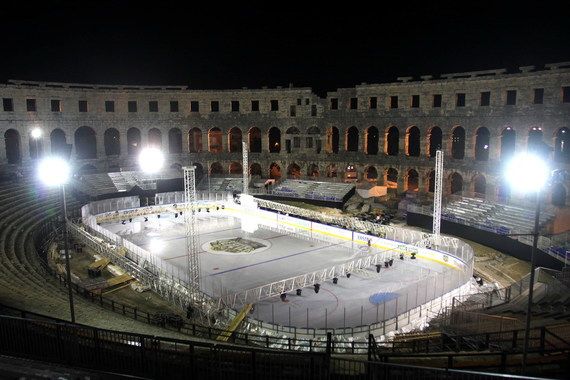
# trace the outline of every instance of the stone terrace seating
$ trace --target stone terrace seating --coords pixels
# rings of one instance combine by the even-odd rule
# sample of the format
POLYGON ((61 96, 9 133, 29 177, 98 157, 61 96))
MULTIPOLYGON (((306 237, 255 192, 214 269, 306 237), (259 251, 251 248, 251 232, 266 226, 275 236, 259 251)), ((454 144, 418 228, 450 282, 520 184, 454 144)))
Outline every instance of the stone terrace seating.
POLYGON ((323 182, 296 180, 289 180, 289 179, 282 182, 272 190, 272 194, 277 196, 308 199, 325 201, 342 202, 345 196, 354 188, 354 184, 337 183, 323 182))

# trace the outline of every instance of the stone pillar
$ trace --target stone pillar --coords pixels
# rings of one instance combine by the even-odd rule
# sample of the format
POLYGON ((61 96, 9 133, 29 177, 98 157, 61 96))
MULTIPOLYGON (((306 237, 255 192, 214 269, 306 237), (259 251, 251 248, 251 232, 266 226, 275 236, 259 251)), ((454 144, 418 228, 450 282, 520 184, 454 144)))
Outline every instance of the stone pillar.
POLYGON ((444 133, 446 132, 442 133, 442 148, 444 151, 444 156, 448 158, 452 158, 452 139, 451 141, 452 134, 450 133, 444 133))
POLYGON ((100 128, 95 128, 96 127, 92 128, 95 130, 96 146, 96 157, 99 158, 104 158, 106 155, 105 156, 104 138, 104 127, 103 129, 101 125, 100 128), (102 132, 98 133, 97 134, 97 129, 98 129, 102 132))
POLYGON ((269 134, 268 130, 266 131, 261 131, 261 151, 264 153, 268 153, 269 151, 269 134))
POLYGON ((489 148, 489 160, 492 161, 496 161, 500 160, 501 135, 500 133, 495 133, 494 134, 495 130, 492 131, 490 135, 489 148))
POLYGON ((398 148, 398 156, 403 157, 401 156, 406 156, 406 152, 407 153, 405 149, 406 133, 404 128, 404 131, 400 131, 399 137, 398 148))
POLYGON ((398 194, 403 192, 404 191, 405 177, 406 174, 403 172, 398 171, 397 188, 397 192, 398 194))
POLYGON ((128 157, 128 146, 127 133, 127 129, 119 128, 119 132, 120 150, 120 157, 123 158, 128 157))
POLYGON ((222 129, 222 152, 229 152, 229 131, 222 129))
POLYGON ((475 155, 475 150, 476 138, 475 131, 471 131, 470 129, 466 128, 465 131, 465 140, 464 159, 473 159, 474 161, 475 155))

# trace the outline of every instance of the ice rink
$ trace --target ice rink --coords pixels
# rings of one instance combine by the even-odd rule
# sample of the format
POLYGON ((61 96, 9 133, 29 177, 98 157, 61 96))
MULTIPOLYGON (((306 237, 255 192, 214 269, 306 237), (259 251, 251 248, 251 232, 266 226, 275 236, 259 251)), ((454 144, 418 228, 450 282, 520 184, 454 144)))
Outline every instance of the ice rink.
MULTIPOLYGON (((301 238, 289 233, 277 232, 261 227, 252 233, 244 232, 241 227, 241 220, 223 213, 203 211, 197 214, 199 233, 199 254, 201 266, 201 285, 204 291, 214 297, 218 297, 222 291, 231 293, 249 289, 272 282, 339 264, 372 253, 371 248, 364 246, 353 247, 351 242, 332 243, 301 238), (233 238, 241 238, 256 243, 256 248, 251 252, 238 252, 216 251, 211 244, 233 238)), ((260 301, 254 305, 253 317, 261 320, 287 326, 323 328, 353 327, 377 322, 396 312, 407 310, 407 304, 421 304, 439 289, 443 288, 446 276, 433 276, 433 286, 419 286, 415 283, 421 278, 451 270, 440 263, 426 259, 411 260, 408 255, 402 262, 396 252, 387 252, 388 257, 394 257, 393 265, 377 273, 375 267, 357 271, 349 277, 340 277, 335 285, 331 280, 321 284, 318 294, 312 286, 303 288, 300 296, 290 291, 283 302, 279 296, 260 301)), ((186 270, 186 247, 184 218, 169 214, 159 217, 151 214, 146 222, 141 216, 126 223, 106 223, 103 227, 117 234, 177 267, 182 272, 186 270)))

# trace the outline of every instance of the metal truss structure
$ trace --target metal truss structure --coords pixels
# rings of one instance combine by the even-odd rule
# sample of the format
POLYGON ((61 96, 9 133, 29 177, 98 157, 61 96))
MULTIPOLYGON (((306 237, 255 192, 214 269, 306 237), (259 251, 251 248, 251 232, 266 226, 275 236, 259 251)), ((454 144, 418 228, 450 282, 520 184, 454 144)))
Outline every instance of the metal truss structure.
POLYGON ((242 193, 244 194, 248 194, 249 180, 249 174, 248 153, 247 144, 244 140, 244 142, 242 142, 242 156, 243 160, 242 164, 243 174, 243 189, 242 193))
POLYGON ((442 197, 443 191, 442 187, 443 173, 443 150, 437 150, 436 153, 435 176, 434 197, 433 224, 433 232, 434 238, 436 242, 439 240, 440 236, 441 214, 442 204, 442 197))
POLYGON ((184 189, 186 209, 188 211, 184 214, 186 238, 186 246, 188 281, 191 291, 196 298, 201 297, 200 284, 200 263, 198 255, 198 232, 196 224, 196 217, 194 207, 196 204, 195 167, 183 167, 184 177, 184 189))

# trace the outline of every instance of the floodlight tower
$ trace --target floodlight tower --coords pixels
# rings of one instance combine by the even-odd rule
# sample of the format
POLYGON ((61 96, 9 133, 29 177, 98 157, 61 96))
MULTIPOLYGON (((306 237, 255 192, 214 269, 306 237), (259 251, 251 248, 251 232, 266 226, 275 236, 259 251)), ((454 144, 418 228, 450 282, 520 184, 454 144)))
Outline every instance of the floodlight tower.
POLYGON ((243 170, 243 189, 242 193, 245 195, 249 194, 248 193, 249 175, 248 154, 247 146, 246 142, 242 141, 242 156, 243 160, 242 164, 243 170))
POLYGON ((441 218, 442 196, 443 191, 442 187, 443 171, 443 150, 437 150, 436 153, 435 176, 434 193, 434 199, 433 222, 433 233, 435 241, 435 245, 439 243, 440 233, 441 218))
POLYGON ((186 207, 185 217, 186 235, 186 245, 187 263, 188 279, 192 295, 195 300, 200 298, 200 263, 198 255, 198 242, 195 211, 196 199, 195 176, 195 165, 188 167, 183 167, 184 177, 184 191, 186 207))
POLYGON ((68 295, 70 307, 70 319, 72 323, 75 323, 75 317, 70 265, 68 243, 68 237, 67 214, 66 206, 65 185, 69 180, 71 169, 67 161, 59 157, 47 157, 40 162, 38 166, 38 178, 46 185, 52 187, 61 186, 61 203, 64 228, 64 249, 66 269, 66 279, 68 290, 68 295))

